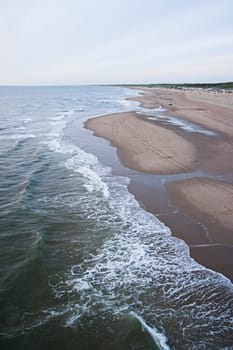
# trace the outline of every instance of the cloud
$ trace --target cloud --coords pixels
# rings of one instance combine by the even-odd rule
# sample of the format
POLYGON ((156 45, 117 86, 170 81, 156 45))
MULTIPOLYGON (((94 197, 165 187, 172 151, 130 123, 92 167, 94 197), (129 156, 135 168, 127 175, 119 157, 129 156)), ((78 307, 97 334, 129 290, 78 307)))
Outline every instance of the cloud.
POLYGON ((233 69, 228 58, 233 56, 233 26, 231 16, 233 9, 233 4, 231 0, 211 0, 190 2, 182 0, 173 1, 169 0, 130 0, 126 1, 120 0, 84 0, 43 0, 36 2, 25 0, 10 0, 0 3, 0 41, 1 45, 0 68, 0 84, 44 84, 125 83, 129 81, 142 82, 151 82, 155 79, 161 81, 190 80, 195 76, 195 80, 233 80, 233 69))

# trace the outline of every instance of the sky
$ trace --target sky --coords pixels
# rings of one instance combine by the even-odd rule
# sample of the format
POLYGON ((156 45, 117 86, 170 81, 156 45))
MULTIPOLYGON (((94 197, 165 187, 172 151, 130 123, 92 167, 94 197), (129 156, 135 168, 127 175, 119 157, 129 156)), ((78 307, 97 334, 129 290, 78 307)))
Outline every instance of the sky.
POLYGON ((0 85, 50 85, 154 83, 209 82, 233 81, 233 0, 32 0, 0 0, 0 85))

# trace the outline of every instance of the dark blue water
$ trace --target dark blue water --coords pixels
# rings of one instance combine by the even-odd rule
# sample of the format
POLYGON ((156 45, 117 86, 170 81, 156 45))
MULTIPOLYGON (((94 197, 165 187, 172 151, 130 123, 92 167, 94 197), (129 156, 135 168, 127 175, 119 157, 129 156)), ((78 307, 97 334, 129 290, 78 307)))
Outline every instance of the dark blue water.
POLYGON ((141 208, 126 188, 130 180, 125 177, 113 176, 110 168, 102 165, 93 154, 85 152, 73 142, 74 135, 81 136, 82 123, 88 118, 118 111, 136 109, 134 104, 123 99, 133 93, 117 87, 93 87, 36 87, 0 88, 0 335, 1 349, 63 349, 233 349, 233 286, 226 278, 199 265, 190 258, 188 248, 184 242, 171 236, 169 229, 152 215, 141 208), (74 124, 76 129, 68 134, 74 124))

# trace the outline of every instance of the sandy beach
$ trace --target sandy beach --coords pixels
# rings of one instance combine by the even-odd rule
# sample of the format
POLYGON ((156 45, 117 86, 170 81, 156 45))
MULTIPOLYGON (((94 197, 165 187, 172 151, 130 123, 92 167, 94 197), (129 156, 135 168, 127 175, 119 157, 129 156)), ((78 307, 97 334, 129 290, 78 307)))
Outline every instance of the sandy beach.
POLYGON ((221 132, 232 137, 233 133, 233 119, 232 115, 233 109, 233 98, 232 93, 223 93, 211 91, 179 90, 175 89, 146 88, 148 89, 143 89, 145 95, 133 98, 133 100, 139 101, 144 108, 156 108, 159 104, 169 110, 169 114, 180 117, 208 128, 212 130, 221 132))
POLYGON ((196 147, 174 132, 165 128, 147 122, 138 118, 135 112, 128 112, 130 113, 113 114, 89 120, 85 125, 95 131, 95 135, 104 137, 110 141, 113 145, 117 147, 119 157, 124 165, 130 168, 138 170, 157 174, 178 173, 187 172, 193 170, 197 161, 197 152, 196 147))
POLYGON ((202 217, 202 220, 207 226, 210 221, 211 226, 216 226, 211 231, 210 241, 215 242, 229 244, 233 244, 232 230, 233 226, 233 186, 224 182, 212 180, 208 178, 192 178, 187 180, 179 181, 167 184, 167 188, 170 192, 175 197, 177 202, 179 201, 179 206, 187 211, 187 208, 198 218, 202 217))
MULTIPOLYGON (((190 246, 192 256, 198 261, 204 265, 222 273, 233 280, 233 271, 229 268, 229 264, 233 264, 233 132, 233 94, 229 93, 198 91, 185 91, 170 89, 146 88, 143 95, 134 98, 145 108, 152 109, 161 106, 167 109, 166 114, 191 122, 215 133, 213 137, 196 132, 188 132, 173 125, 166 124, 158 120, 152 122, 134 112, 114 114, 89 120, 85 126, 93 130, 95 135, 108 139, 117 149, 117 153, 123 165, 129 168, 138 170, 145 173, 162 174, 192 174, 187 178, 174 181, 167 181, 165 187, 173 203, 179 210, 192 216, 195 221, 200 223, 207 228, 209 236, 208 244, 201 242, 190 246)), ((174 225, 172 229, 173 234, 178 236, 179 225, 174 225)), ((142 195, 140 199, 142 203, 147 204, 147 195, 142 195)), ((192 234, 198 237, 198 232, 193 232, 192 234)), ((153 208, 154 214, 160 214, 153 208)), ((170 218, 165 223, 169 226, 170 218)), ((182 238, 186 241, 184 232, 182 238)))

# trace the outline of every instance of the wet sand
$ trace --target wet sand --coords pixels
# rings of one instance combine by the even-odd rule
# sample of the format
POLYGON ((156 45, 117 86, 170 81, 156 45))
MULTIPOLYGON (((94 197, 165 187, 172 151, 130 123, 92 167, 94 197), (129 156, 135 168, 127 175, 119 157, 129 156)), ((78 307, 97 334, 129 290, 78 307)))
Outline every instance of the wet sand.
MULTIPOLYGON (((158 121, 151 122, 144 120, 143 116, 139 116, 134 113, 121 113, 89 120, 86 124, 96 135, 108 139, 117 149, 118 155, 122 163, 127 167, 144 172, 158 174, 178 174, 194 172, 192 178, 172 182, 168 180, 165 187, 170 197, 171 201, 182 213, 190 215, 195 221, 207 229, 209 238, 205 243, 201 238, 198 242, 199 232, 187 227, 182 226, 182 222, 176 220, 176 215, 162 215, 154 203, 151 195, 133 185, 130 189, 141 203, 163 221, 171 228, 174 235, 182 238, 189 244, 191 253, 196 260, 204 265, 222 273, 233 280, 233 185, 233 94, 227 94, 200 92, 194 92, 165 89, 144 89, 144 96, 135 97, 145 108, 155 108, 161 105, 168 108, 167 114, 182 118, 216 132, 216 136, 208 136, 181 130, 172 125, 166 125, 158 121), (195 172, 204 172, 204 177, 195 177, 195 172), (190 230, 196 237, 190 240, 190 230)), ((155 195, 154 191, 149 191, 155 195)))
POLYGON ((173 195, 175 197, 179 198, 179 206, 185 208, 190 207, 190 211, 196 211, 196 216, 203 216, 203 221, 206 220, 206 224, 209 220, 217 227, 223 227, 223 233, 218 235, 217 235, 211 239, 216 242, 219 238, 220 243, 232 244, 233 242, 232 232, 233 226, 233 186, 224 182, 212 180, 207 178, 192 178, 187 180, 172 182, 174 183, 168 183, 166 187, 173 195))

